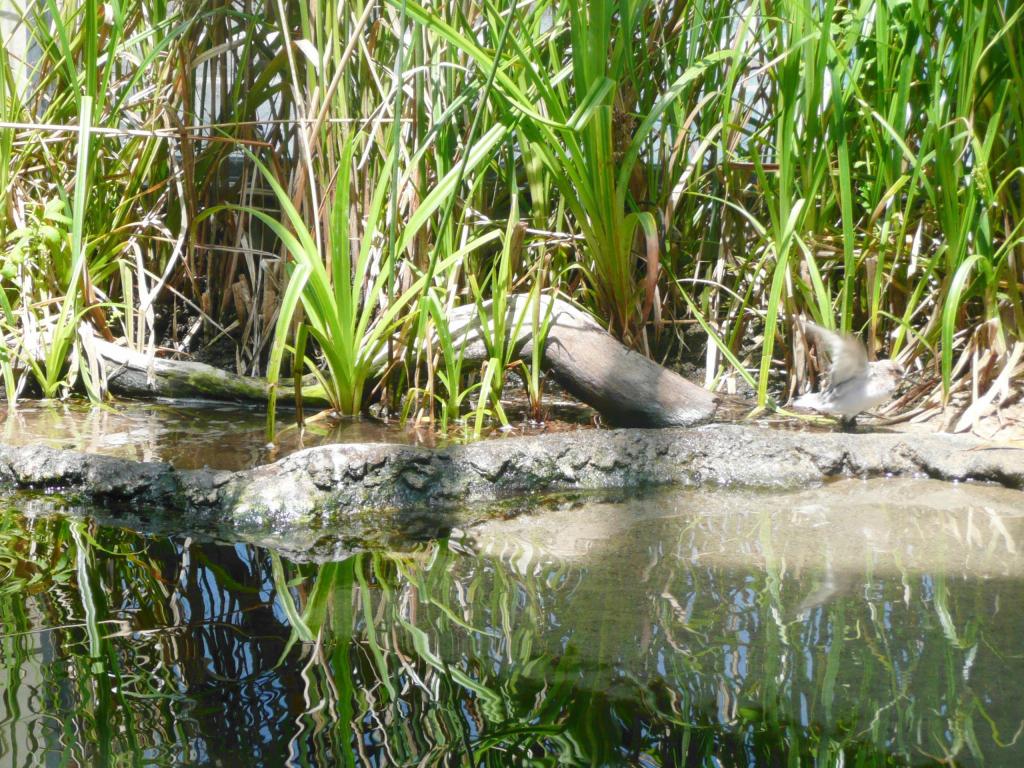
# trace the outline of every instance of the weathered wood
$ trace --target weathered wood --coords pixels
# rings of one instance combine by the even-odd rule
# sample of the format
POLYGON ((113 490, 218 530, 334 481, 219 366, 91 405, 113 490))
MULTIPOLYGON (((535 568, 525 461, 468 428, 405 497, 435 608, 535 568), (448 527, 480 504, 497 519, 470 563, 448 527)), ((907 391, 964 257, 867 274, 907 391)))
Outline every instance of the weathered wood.
MULTIPOLYGON (((265 404, 268 400, 268 385, 265 379, 234 374, 204 363, 156 358, 95 337, 90 340, 90 345, 102 359, 109 390, 118 394, 141 397, 198 398, 224 401, 265 404)), ((319 405, 328 405, 318 387, 303 390, 304 401, 319 405)), ((295 394, 293 388, 281 384, 279 388, 278 401, 287 404, 295 394)))
MULTIPOLYGON (((507 304, 505 324, 512 356, 530 360, 536 322, 549 324, 542 355, 544 368, 576 398, 596 409, 609 424, 619 426, 688 426, 710 420, 719 401, 714 394, 622 345, 586 313, 564 300, 542 298, 538 306, 526 295, 514 295, 507 304)), ((104 360, 110 391, 137 396, 198 397, 230 401, 266 403, 268 390, 265 380, 233 374, 201 363, 154 358, 95 338, 91 344, 104 360)), ((482 330, 481 313, 474 304, 454 308, 447 318, 454 343, 467 361, 483 361, 489 357, 482 330)), ((315 404, 327 404, 316 388, 303 389, 304 399, 315 404)), ((280 386, 279 402, 287 402, 292 396, 291 387, 280 386)), ((491 312, 491 301, 483 305, 484 314, 491 312)))
MULTIPOLYGON (((508 340, 514 354, 523 359, 531 358, 535 325, 549 317, 543 356, 543 367, 570 393, 599 412, 607 423, 618 426, 644 426, 649 427, 688 426, 709 421, 716 409, 719 400, 714 394, 621 344, 585 312, 563 300, 544 297, 537 308, 527 295, 510 296, 504 325, 513 337, 508 340)), ((474 305, 455 308, 448 315, 449 326, 456 348, 461 348, 466 360, 481 360, 487 357, 479 310, 474 305)), ((483 307, 485 312, 490 312, 492 304, 488 301, 483 307)))

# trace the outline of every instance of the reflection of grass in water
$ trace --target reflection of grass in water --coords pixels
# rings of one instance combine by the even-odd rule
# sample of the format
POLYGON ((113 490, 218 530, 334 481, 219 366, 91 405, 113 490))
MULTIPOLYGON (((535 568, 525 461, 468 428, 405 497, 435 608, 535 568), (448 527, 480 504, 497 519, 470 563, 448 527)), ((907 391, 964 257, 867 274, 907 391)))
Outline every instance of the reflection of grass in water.
MULTIPOLYGON (((459 749, 453 731, 469 741, 475 762, 505 764, 542 752, 583 764, 612 763, 647 753, 666 765, 683 758, 704 760, 729 754, 742 761, 769 762, 794 754, 800 763, 885 765, 941 759, 981 758, 984 751, 972 734, 976 699, 964 684, 960 670, 971 647, 950 643, 933 629, 953 597, 939 581, 929 612, 908 610, 900 621, 885 625, 881 614, 899 603, 886 593, 864 603, 843 597, 813 609, 806 622, 788 617, 795 602, 783 582, 783 565, 768 559, 768 570, 752 584, 759 636, 750 642, 750 672, 721 697, 723 679, 715 668, 715 649, 698 630, 683 628, 683 639, 670 636, 680 621, 668 601, 661 601, 655 622, 658 636, 640 657, 641 663, 624 684, 615 678, 615 639, 591 658, 582 658, 573 643, 574 627, 565 627, 562 655, 537 647, 538 631, 558 591, 550 586, 563 580, 578 589, 579 574, 546 570, 512 576, 512 571, 483 561, 456 563, 446 546, 429 549, 429 564, 379 553, 359 556, 357 569, 388 579, 361 597, 377 601, 373 609, 361 606, 365 616, 382 622, 374 632, 363 630, 376 673, 400 691, 418 688, 424 693, 422 716, 436 724, 442 716, 447 728, 426 730, 436 747, 459 749), (652 675, 652 657, 663 657, 662 672, 652 675), (717 700, 724 708, 708 710, 705 702, 717 700), (461 579, 446 578, 454 567, 461 579)), ((710 578, 705 633, 727 622, 735 585, 710 578)), ((391 742, 397 760, 415 758, 414 743, 391 742)), ((674 566, 655 568, 652 579, 672 579, 674 566)), ((968 619, 962 632, 979 633, 977 620, 968 619)))
MULTIPOLYGON (((163 606, 163 595, 145 550, 138 551, 139 537, 133 533, 108 529, 97 532, 88 524, 59 517, 35 519, 27 526, 9 512, 0 512, 0 560, 4 575, 0 598, 0 618, 6 711, 3 722, 25 721, 22 729, 12 725, 8 740, 0 735, 0 755, 34 765, 44 752, 60 765, 115 765, 141 755, 155 743, 179 741, 184 756, 190 754, 177 726, 186 698, 178 694, 170 665, 148 671, 134 662, 149 649, 119 643, 125 622, 115 618, 123 606, 163 606), (41 703, 52 718, 32 718, 41 703)), ((174 659, 173 647, 163 656, 174 659)))
MULTIPOLYGON (((399 567, 406 589, 381 591, 383 622, 406 629, 406 635, 390 636, 399 644, 378 654, 407 653, 438 669, 434 653, 423 655, 422 631, 452 646, 447 658, 477 659, 495 657, 497 644, 505 654, 499 671, 465 665, 473 683, 456 692, 486 702, 499 699, 508 709, 497 716, 484 707, 480 748, 497 749, 505 730, 518 726, 517 736, 532 731, 532 741, 558 749, 540 723, 559 725, 567 755, 598 762, 615 758, 614 742, 632 718, 653 749, 660 741, 650 728, 673 724, 672 740, 687 739, 697 754, 713 755, 734 739, 739 756, 749 749, 762 756, 794 751, 810 759, 839 753, 872 763, 901 762, 980 756, 985 750, 973 733, 977 701, 963 672, 978 652, 977 641, 954 643, 936 631, 948 602, 963 605, 964 615, 951 618, 964 636, 981 632, 970 605, 983 597, 980 585, 958 593, 956 601, 940 580, 903 576, 903 584, 879 583, 882 591, 865 599, 842 597, 813 609, 805 621, 788 617, 794 606, 793 585, 783 588, 781 566, 769 561, 768 572, 751 582, 760 634, 749 649, 750 673, 726 688, 725 711, 708 710, 707 701, 722 701, 714 686, 723 684, 714 665, 721 636, 708 640, 686 630, 683 642, 655 643, 641 659, 641 670, 657 650, 669 659, 665 672, 632 681, 641 704, 596 693, 602 667, 615 664, 615 657, 572 658, 572 630, 566 629, 565 652, 554 672, 543 668, 548 648, 536 648, 537 632, 504 633, 501 645, 487 640, 487 630, 505 626, 533 628, 540 611, 552 609, 536 596, 552 595, 550 570, 509 579, 511 570, 478 563, 459 584, 465 598, 453 607, 448 592, 432 590, 430 578, 421 568, 399 567), (394 603, 409 599, 411 590, 424 614, 414 628, 394 603), (538 680, 545 692, 543 712, 515 694, 538 689, 538 680), (916 603, 901 610, 904 585, 927 599, 927 610, 916 603), (464 624, 475 625, 480 631, 462 639, 464 624), (584 694, 589 698, 589 710, 579 707, 584 694), (469 653, 455 638, 472 645, 469 653)), ((694 612, 703 614, 703 633, 725 626, 733 595, 710 580, 710 598, 694 612)), ((660 637, 679 624, 675 616, 662 614, 654 620, 660 637)), ((460 710, 459 699, 446 699, 444 709, 460 710)), ((655 581, 666 578, 664 566, 653 573, 655 581)), ((1009 742, 992 730, 992 742, 1009 742)))
MULTIPOLYGON (((277 742, 262 755, 265 765, 290 754, 298 766, 381 762, 434 765, 609 764, 739 764, 894 765, 942 759, 999 761, 1017 726, 985 701, 997 679, 1023 662, 1004 651, 1014 637, 1011 605, 993 616, 993 601, 1014 594, 996 582, 952 584, 943 579, 902 573, 902 580, 870 577, 867 586, 795 613, 814 584, 795 580, 765 534, 759 543, 767 566, 741 575, 685 558, 693 531, 667 528, 651 539, 651 559, 636 568, 640 589, 621 584, 625 600, 611 593, 599 554, 581 563, 498 560, 459 552, 442 542, 405 554, 374 552, 319 566, 294 564, 253 548, 189 546, 57 518, 26 519, 0 514, 0 579, 5 722, 29 722, 41 704, 26 705, 31 691, 47 691, 48 725, 35 727, 34 738, 72 763, 125 760, 150 752, 200 762, 205 750, 246 729, 268 728, 277 742)), ((255 735, 242 735, 237 755, 256 765, 255 735)), ((0 734, 0 753, 9 757, 17 731, 0 734)))

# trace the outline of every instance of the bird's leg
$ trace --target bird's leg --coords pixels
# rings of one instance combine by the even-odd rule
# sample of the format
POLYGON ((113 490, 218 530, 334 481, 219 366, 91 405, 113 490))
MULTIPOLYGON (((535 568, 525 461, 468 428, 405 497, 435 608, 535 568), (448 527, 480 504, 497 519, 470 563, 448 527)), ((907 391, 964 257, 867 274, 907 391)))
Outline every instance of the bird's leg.
POLYGON ((848 417, 841 417, 840 423, 841 429, 844 433, 852 433, 856 431, 856 415, 848 417))

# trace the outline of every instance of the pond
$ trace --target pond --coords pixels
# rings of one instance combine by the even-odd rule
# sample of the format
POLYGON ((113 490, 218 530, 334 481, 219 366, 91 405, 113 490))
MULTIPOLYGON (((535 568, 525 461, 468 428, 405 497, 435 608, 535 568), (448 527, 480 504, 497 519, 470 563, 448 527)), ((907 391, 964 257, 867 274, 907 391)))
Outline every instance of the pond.
POLYGON ((693 489, 557 502, 540 513, 490 522, 434 541, 400 541, 335 562, 298 562, 245 542, 147 534, 95 522, 104 512, 25 494, 5 496, 0 514, 0 764, 5 766, 572 765, 706 766, 1024 764, 1024 570, 1024 518, 1019 491, 918 480, 844 480, 802 492, 693 489))
POLYGON ((274 448, 267 446, 265 409, 257 407, 208 401, 140 401, 123 399, 96 406, 81 398, 65 401, 26 401, 13 410, 0 406, 0 433, 3 443, 10 445, 46 445, 143 461, 165 461, 185 470, 204 468, 234 470, 244 469, 274 460, 301 448, 331 442, 393 442, 412 443, 427 439, 427 434, 376 421, 352 419, 338 423, 313 422, 301 437, 284 413, 274 448))
MULTIPOLYGON (((165 461, 181 469, 209 469, 239 470, 274 461, 302 448, 332 443, 397 443, 436 446, 464 437, 457 428, 447 440, 430 429, 399 425, 397 420, 385 421, 369 418, 309 419, 301 435, 294 423, 294 411, 281 410, 273 447, 267 445, 265 408, 200 400, 148 401, 121 399, 97 406, 80 397, 62 401, 24 401, 13 410, 0 402, 0 442, 9 445, 45 445, 144 461, 165 461)), ((591 410, 563 397, 552 398, 548 422, 538 425, 526 422, 527 404, 523 393, 510 387, 503 401, 512 425, 506 429, 487 428, 488 436, 508 436, 580 429, 589 425, 593 415, 591 410)))

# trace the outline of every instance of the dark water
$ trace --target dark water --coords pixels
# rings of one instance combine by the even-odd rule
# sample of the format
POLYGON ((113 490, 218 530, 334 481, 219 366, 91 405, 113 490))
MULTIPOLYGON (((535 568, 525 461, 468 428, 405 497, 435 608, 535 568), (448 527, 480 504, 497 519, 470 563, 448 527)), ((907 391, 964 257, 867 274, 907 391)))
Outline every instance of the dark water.
POLYGON ((146 535, 96 524, 82 508, 69 517, 39 498, 7 497, 0 518, 0 766, 554 765, 729 766, 1024 765, 1024 537, 1020 493, 923 481, 845 481, 802 494, 681 490, 610 503, 569 504, 541 515, 496 522, 446 540, 360 554, 339 562, 300 565, 254 545, 146 535))

